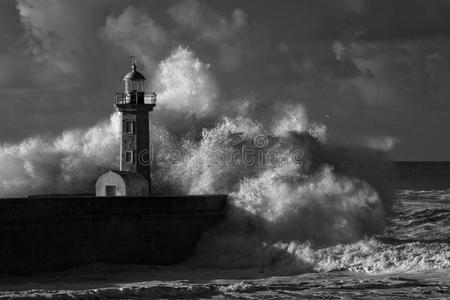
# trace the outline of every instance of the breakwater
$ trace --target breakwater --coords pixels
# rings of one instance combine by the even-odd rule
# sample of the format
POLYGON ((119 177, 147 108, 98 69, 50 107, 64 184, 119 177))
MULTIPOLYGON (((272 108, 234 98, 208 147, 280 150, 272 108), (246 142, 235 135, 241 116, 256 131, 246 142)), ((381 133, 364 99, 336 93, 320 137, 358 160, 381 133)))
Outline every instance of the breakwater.
POLYGON ((26 198, 16 198, 0 199, 0 273, 5 274, 29 274, 34 272, 56 270, 89 263, 98 262, 126 264, 148 264, 161 265, 175 263, 185 259, 191 255, 201 234, 221 221, 225 217, 227 202, 227 195, 150 196, 144 197, 114 197, 72 196, 68 195, 58 196, 43 195, 26 198))

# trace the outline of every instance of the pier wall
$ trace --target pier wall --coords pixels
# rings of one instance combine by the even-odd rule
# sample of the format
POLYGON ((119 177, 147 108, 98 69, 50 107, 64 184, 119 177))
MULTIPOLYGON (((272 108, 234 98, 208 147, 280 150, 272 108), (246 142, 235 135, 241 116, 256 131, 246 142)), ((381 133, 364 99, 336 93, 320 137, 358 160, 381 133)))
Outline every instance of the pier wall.
POLYGON ((202 233, 220 222, 226 214, 227 195, 175 196, 122 197, 99 197, 89 196, 79 197, 67 195, 63 197, 47 196, 23 198, 0 199, 0 274, 29 274, 34 272, 55 270, 95 262, 127 264, 148 264, 161 265, 175 263, 186 259, 195 249, 196 243, 202 233))

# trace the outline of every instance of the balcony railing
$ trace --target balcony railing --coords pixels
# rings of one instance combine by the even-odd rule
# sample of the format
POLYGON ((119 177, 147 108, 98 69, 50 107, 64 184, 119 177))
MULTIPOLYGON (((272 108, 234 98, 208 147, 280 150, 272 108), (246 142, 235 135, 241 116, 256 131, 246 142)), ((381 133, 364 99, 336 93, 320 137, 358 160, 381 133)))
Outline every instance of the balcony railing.
POLYGON ((120 92, 115 94, 115 103, 116 105, 127 104, 148 104, 155 105, 157 100, 157 94, 153 92, 153 93, 134 92, 122 93, 121 94, 120 92))

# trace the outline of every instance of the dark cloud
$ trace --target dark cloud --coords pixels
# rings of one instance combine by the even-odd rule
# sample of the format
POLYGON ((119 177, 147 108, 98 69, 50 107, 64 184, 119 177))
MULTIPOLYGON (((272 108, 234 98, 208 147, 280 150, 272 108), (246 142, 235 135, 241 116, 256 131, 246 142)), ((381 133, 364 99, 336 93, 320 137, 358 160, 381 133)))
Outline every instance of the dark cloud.
POLYGON ((399 40, 444 37, 450 37, 450 2, 446 0, 436 0, 431 2, 422 0, 400 0, 396 1, 366 1, 367 8, 365 12, 358 16, 357 20, 361 23, 364 28, 364 38, 370 40, 386 39, 393 40, 399 40))
POLYGON ((128 55, 136 55, 151 84, 167 95, 167 86, 153 84, 158 76, 173 76, 166 83, 179 84, 183 80, 173 77, 175 65, 192 80, 198 80, 200 100, 195 100, 181 85, 167 100, 166 110, 153 114, 153 118, 167 119, 170 112, 175 114, 176 96, 206 108, 207 114, 187 113, 179 118, 195 118, 207 127, 223 114, 236 114, 242 111, 268 124, 298 104, 306 109, 309 119, 327 124, 329 137, 343 143, 365 141, 373 146, 393 148, 397 159, 449 159, 450 143, 439 134, 448 127, 450 64, 450 1, 383 1, 349 0, 221 1, 217 0, 153 1, 87 1, 7 0, 0 3, 0 107, 6 113, 0 121, 0 140, 14 141, 35 133, 56 133, 71 127, 86 127, 108 117, 112 110, 111 98, 114 91, 121 88, 121 77, 128 69, 128 55), (424 140, 433 147, 423 147, 424 140))

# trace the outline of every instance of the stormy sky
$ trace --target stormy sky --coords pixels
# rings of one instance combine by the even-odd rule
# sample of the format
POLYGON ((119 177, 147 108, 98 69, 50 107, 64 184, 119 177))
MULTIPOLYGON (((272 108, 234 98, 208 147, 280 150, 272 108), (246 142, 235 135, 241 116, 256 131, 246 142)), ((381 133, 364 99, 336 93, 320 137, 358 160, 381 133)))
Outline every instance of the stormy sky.
MULTIPOLYGON (((87 128, 109 117, 113 111, 112 94, 122 89, 121 77, 129 70, 128 56, 136 55, 140 69, 148 78, 147 88, 166 95, 165 110, 152 112, 152 119, 170 118, 170 109, 183 104, 186 99, 180 99, 179 86, 173 83, 195 84, 199 79, 205 85, 199 93, 191 89, 198 107, 184 114, 207 126, 223 115, 244 111, 263 123, 301 104, 310 121, 326 125, 329 140, 344 144, 361 144, 388 151, 397 160, 450 160, 450 113, 450 0, 405 0, 387 1, 341 0, 337 1, 307 0, 248 0, 244 1, 226 0, 143 1, 85 0, 1 0, 0 8, 0 142, 13 143, 34 135, 54 135, 71 128, 87 128), (195 70, 202 69, 200 78, 177 80, 176 76, 190 77, 190 73, 169 74, 171 79, 163 88, 158 80, 174 53, 192 62, 195 70)), ((169 126, 183 126, 184 116, 180 116, 178 108, 176 118, 169 126)))

